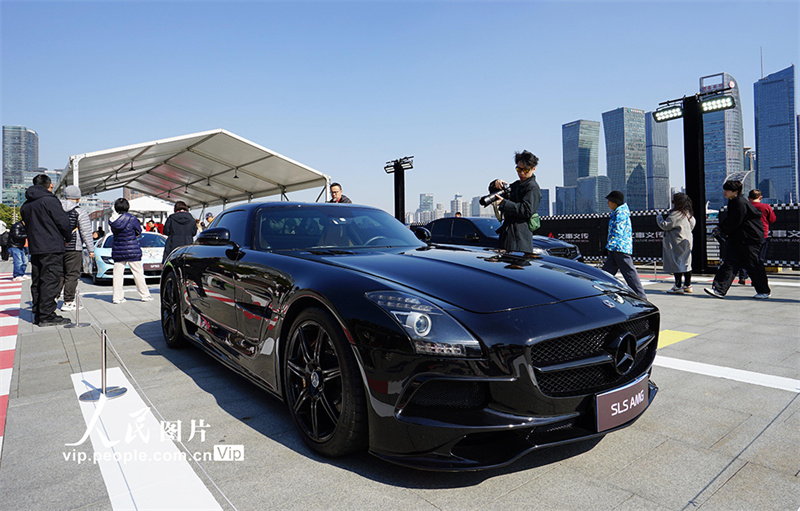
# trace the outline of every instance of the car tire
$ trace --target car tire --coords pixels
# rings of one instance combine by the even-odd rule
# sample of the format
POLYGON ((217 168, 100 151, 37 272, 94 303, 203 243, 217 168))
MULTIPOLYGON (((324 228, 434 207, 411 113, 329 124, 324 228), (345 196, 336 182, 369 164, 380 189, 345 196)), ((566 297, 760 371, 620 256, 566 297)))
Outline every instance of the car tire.
POLYGON ((102 280, 98 278, 97 273, 98 275, 98 270, 97 265, 94 261, 92 264, 92 271, 91 275, 93 284, 98 285, 102 283, 102 280))
POLYGON ((341 456, 366 448, 367 430, 366 405, 365 392, 351 347, 338 324, 329 312, 316 308, 309 308, 300 313, 292 325, 283 358, 283 377, 286 400, 294 423, 305 443, 317 453, 332 457, 341 456))
POLYGON ((186 345, 186 339, 182 327, 182 322, 180 308, 180 294, 177 277, 174 273, 170 272, 166 277, 161 287, 160 300, 161 298, 161 320, 162 330, 167 346, 174 349, 181 348, 186 345))

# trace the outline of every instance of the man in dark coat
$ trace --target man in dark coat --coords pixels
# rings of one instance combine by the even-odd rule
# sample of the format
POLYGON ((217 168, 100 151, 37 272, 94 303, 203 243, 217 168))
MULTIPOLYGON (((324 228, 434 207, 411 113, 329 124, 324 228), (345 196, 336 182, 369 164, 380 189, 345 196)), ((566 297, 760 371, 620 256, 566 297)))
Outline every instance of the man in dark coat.
POLYGON ((31 286, 33 319, 33 323, 43 327, 69 323, 70 319, 55 315, 56 303, 63 271, 63 255, 65 251, 65 245, 72 237, 69 219, 60 202, 52 193, 53 185, 50 178, 43 173, 33 178, 33 185, 26 192, 26 202, 20 207, 20 213, 27 231, 32 269, 32 282, 31 286))
POLYGON ((341 185, 335 182, 330 185, 330 190, 332 198, 327 202, 334 203, 339 203, 343 204, 352 202, 347 196, 343 195, 341 185))
MULTIPOLYGON (((534 173, 539 159, 527 150, 515 153, 515 159, 516 169, 519 179, 510 185, 510 191, 506 197, 501 196, 496 206, 503 216, 503 223, 498 230, 499 237, 499 248, 508 251, 515 251, 529 253, 533 253, 533 246, 532 233, 529 227, 529 221, 532 215, 536 213, 542 196, 540 188, 535 178, 534 173)), ((490 193, 496 193, 502 190, 507 185, 505 181, 498 179, 489 184, 490 193)))
POLYGON ((737 180, 731 180, 724 183, 723 190, 728 202, 727 218, 718 226, 727 239, 727 245, 723 262, 716 272, 712 286, 703 289, 707 294, 719 298, 724 298, 728 291, 739 269, 743 267, 748 271, 757 293, 753 298, 760 299, 768 299, 771 292, 764 267, 759 258, 761 246, 764 239, 764 233, 760 212, 747 200, 741 196, 742 190, 742 183, 737 180))
POLYGON ((187 245, 192 245, 194 236, 197 234, 197 224, 195 218, 189 213, 188 206, 182 201, 177 201, 174 206, 174 213, 169 216, 164 226, 163 234, 167 236, 162 262, 164 262, 172 251, 176 248, 187 245))

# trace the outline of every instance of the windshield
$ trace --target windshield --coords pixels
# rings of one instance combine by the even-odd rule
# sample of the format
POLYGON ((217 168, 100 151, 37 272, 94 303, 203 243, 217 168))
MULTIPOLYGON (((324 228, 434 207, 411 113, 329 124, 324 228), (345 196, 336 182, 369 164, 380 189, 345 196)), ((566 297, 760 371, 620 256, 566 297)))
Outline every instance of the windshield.
POLYGON ((424 246, 408 228, 384 211, 347 206, 311 206, 278 208, 274 207, 262 208, 257 214, 253 247, 263 250, 284 250, 349 249, 363 247, 387 247, 424 246))
POLYGON ((501 226, 500 222, 493 218, 473 218, 472 220, 477 229, 484 235, 490 237, 497 236, 496 230, 501 226))

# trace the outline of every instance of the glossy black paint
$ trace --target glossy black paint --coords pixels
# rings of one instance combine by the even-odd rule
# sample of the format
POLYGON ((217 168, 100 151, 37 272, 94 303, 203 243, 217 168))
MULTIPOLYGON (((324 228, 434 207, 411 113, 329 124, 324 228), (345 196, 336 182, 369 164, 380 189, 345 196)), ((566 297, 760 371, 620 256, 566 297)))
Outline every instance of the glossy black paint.
MULTIPOLYGON (((496 250, 499 246, 499 235, 494 231, 501 225, 496 219, 489 217, 451 217, 434 220, 425 226, 431 233, 430 243, 489 248, 496 250)), ((534 250, 544 254, 576 260, 583 262, 583 258, 576 245, 553 238, 539 235, 532 235, 534 250)))
MULTIPOLYGON (((330 312, 353 351, 365 392, 369 451, 393 463, 436 470, 471 470, 506 464, 535 449, 607 434, 595 430, 594 396, 598 393, 622 386, 651 371, 659 329, 659 312, 654 305, 636 298, 623 284, 600 270, 569 259, 431 245, 403 238, 403 246, 320 247, 303 250, 259 247, 256 220, 263 211, 314 210, 334 219, 348 208, 378 212, 362 206, 280 203, 246 204, 225 211, 195 245, 174 250, 165 265, 164 276, 173 273, 179 284, 179 325, 184 336, 279 399, 285 399, 282 375, 284 351, 293 322, 301 312, 313 307, 330 312), (471 358, 417 354, 408 335, 390 315, 365 296, 372 291, 398 291, 421 297, 443 310, 480 342, 481 357, 471 358), (625 375, 614 374, 608 348, 613 338, 633 329, 638 342, 635 367, 625 375), (588 335, 594 344, 583 346, 588 335)), ((651 383, 647 403, 653 399, 658 389, 651 383)))

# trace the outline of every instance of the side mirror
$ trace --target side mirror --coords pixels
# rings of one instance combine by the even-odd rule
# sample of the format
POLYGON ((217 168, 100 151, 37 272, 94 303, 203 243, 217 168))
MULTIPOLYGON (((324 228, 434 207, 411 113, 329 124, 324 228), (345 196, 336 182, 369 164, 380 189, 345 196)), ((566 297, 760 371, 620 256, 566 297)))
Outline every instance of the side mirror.
POLYGON ((232 243, 230 239, 230 232, 228 228, 222 227, 218 227, 214 228, 210 228, 203 231, 199 234, 196 241, 201 245, 227 245, 232 243))
POLYGON ((420 240, 426 243, 430 243, 431 237, 432 237, 431 232, 427 229, 423 227, 417 227, 414 231, 415 236, 420 240))

